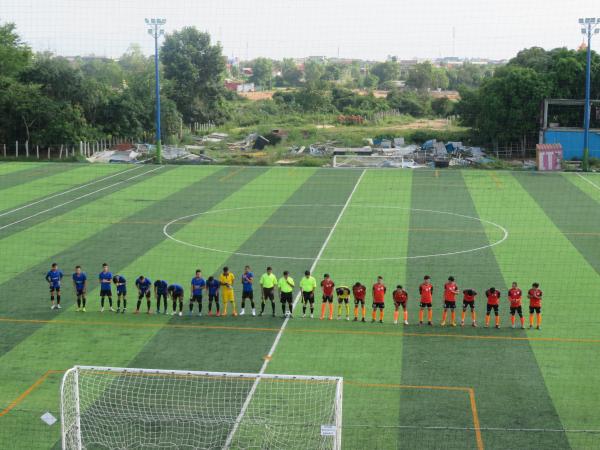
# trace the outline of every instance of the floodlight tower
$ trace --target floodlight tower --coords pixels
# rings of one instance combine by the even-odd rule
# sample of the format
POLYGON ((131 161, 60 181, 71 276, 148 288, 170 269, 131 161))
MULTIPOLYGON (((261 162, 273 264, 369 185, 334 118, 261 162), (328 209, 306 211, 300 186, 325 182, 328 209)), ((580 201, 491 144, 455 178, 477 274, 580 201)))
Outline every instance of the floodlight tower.
POLYGON ((156 146, 157 150, 156 155, 158 164, 162 163, 161 134, 161 118, 160 95, 159 57, 158 42, 159 37, 164 35, 164 30, 162 27, 166 24, 166 19, 156 18, 145 19, 145 22, 148 28, 148 34, 154 37, 155 45, 155 80, 156 102, 156 146))
POLYGON ((583 171, 589 171, 589 142, 590 120, 591 73, 591 44, 592 36, 600 33, 600 18, 580 18, 578 23, 582 26, 581 31, 583 35, 587 35, 587 58, 586 77, 585 100, 584 125, 584 138, 583 161, 583 171))

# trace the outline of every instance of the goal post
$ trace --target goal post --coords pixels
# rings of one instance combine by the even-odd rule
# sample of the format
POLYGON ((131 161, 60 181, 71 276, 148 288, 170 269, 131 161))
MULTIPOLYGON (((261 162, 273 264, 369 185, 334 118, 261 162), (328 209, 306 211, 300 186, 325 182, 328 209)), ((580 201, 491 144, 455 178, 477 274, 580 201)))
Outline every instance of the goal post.
POLYGON ((113 448, 181 448, 185 449, 232 448, 341 449, 343 379, 339 377, 207 372, 80 366, 75 366, 65 373, 61 386, 62 449, 113 448))

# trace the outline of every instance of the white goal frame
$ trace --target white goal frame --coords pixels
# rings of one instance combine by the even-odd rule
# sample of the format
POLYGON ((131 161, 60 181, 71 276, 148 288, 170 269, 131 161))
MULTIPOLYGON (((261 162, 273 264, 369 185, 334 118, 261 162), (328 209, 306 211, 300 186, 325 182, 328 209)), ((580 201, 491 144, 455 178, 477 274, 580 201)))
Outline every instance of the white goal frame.
MULTIPOLYGON (((324 424, 328 434, 324 434, 323 427, 321 429, 321 436, 331 436, 331 448, 335 450, 341 450, 342 432, 342 413, 343 377, 337 377, 245 373, 215 372, 170 370, 131 368, 105 367, 94 366, 75 366, 66 371, 62 379, 60 391, 61 395, 61 440, 63 449, 75 449, 80 450, 85 448, 82 433, 80 402, 80 388, 79 377, 81 371, 109 374, 138 375, 172 375, 176 378, 184 376, 207 378, 253 381, 253 391, 261 380, 301 382, 329 382, 335 385, 334 412, 333 423, 324 424), (69 396, 75 403, 74 407, 65 404, 65 399, 69 396), (69 443, 66 436, 75 434, 75 444, 69 443)), ((232 423, 232 429, 224 448, 230 445, 233 436, 242 422, 246 411, 246 401, 237 418, 232 423)))

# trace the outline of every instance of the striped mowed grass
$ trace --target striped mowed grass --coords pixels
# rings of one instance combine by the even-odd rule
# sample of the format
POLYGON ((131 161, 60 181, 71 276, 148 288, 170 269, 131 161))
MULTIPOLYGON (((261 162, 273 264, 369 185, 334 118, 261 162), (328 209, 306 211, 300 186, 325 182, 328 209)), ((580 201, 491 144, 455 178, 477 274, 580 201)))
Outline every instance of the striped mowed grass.
MULTIPOLYGON (((225 264, 239 277, 244 265, 250 265, 258 278, 269 264, 278 276, 287 269, 298 283, 305 269, 312 267, 318 280, 328 272, 337 284, 350 286, 357 280, 370 287, 380 274, 388 287, 384 324, 370 322, 370 294, 367 298, 367 323, 342 320, 302 319, 299 303, 265 369, 272 373, 344 376, 343 447, 357 448, 591 448, 600 443, 598 434, 574 432, 600 429, 596 378, 600 341, 596 303, 600 277, 599 217, 600 177, 594 175, 459 171, 338 170, 303 168, 104 166, 11 163, 0 165, 0 235, 2 300, 0 304, 0 445, 21 448, 51 448, 59 445, 59 427, 46 425, 38 418, 47 411, 59 416, 58 389, 62 372, 74 364, 190 370, 259 372, 283 322, 279 302, 273 319, 269 304, 264 317, 212 317, 130 314, 135 304, 134 279, 140 274, 184 285, 188 296, 190 279, 199 267, 205 276, 218 274, 225 264), (461 288, 476 288, 478 322, 483 325, 485 307, 484 290, 492 286, 501 290, 501 329, 440 327, 443 282, 452 274, 461 288), (526 291, 537 280, 545 295, 543 330, 511 329, 505 292, 514 280, 526 291), (99 313, 97 274, 104 261, 129 281, 129 313, 99 313), (418 286, 426 273, 434 281, 433 327, 418 327, 418 286), (65 273, 61 312, 50 310, 44 274, 55 260, 65 273), (81 264, 90 277, 87 313, 76 313, 70 275, 75 264, 81 264), (409 291, 409 326, 392 324, 391 290, 400 283, 409 291)), ((318 296, 314 315, 320 316, 321 301, 318 296)), ((236 285, 238 308, 241 287, 236 285)))

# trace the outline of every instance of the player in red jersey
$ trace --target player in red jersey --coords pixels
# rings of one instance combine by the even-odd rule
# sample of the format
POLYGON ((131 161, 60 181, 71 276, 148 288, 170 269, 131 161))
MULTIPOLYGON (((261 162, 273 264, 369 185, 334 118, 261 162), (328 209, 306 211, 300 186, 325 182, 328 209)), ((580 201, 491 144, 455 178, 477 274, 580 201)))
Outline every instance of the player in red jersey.
POLYGON ((325 316, 326 305, 329 304, 329 320, 333 320, 333 295, 335 284, 330 278, 329 274, 324 274, 324 278, 321 283, 321 286, 323 294, 323 299, 321 315, 320 319, 323 320, 325 316))
POLYGON ((543 292, 539 288, 539 283, 532 283, 532 288, 528 292, 528 297, 530 301, 529 310, 529 321, 530 327, 528 328, 533 328, 534 320, 534 312, 536 313, 537 323, 536 329, 540 330, 542 322, 541 307, 543 292))
POLYGON ((394 314, 394 324, 398 324, 399 314, 399 307, 401 306, 403 310, 403 314, 404 324, 408 326, 408 318, 407 305, 408 295, 401 285, 397 285, 396 289, 393 293, 393 297, 395 309, 394 314))
POLYGON ((362 285, 360 282, 356 282, 353 287, 354 303, 355 304, 354 311, 354 321, 358 321, 358 317, 359 305, 361 306, 362 322, 365 322, 366 309, 365 304, 366 290, 366 286, 362 285))
POLYGON ((510 302, 510 307, 511 323, 513 330, 515 327, 515 313, 519 314, 521 324, 521 328, 524 329, 524 317, 522 311, 522 290, 518 286, 517 282, 513 282, 511 288, 508 292, 508 299, 510 302))
POLYGON ((384 312, 385 302, 386 287, 383 283, 383 277, 378 275, 377 281, 372 288, 373 299, 372 322, 375 322, 377 309, 379 309, 379 322, 383 323, 384 312))
POLYGON ((424 278, 424 282, 419 286, 420 300, 419 325, 423 324, 424 309, 427 308, 428 314, 428 325, 431 326, 433 325, 432 320, 432 305, 433 287, 431 283, 431 277, 427 274, 424 278))
POLYGON ((501 295, 500 293, 501 292, 492 287, 485 292, 487 299, 486 311, 485 326, 487 328, 489 327, 491 310, 493 309, 495 314, 495 327, 500 328, 499 304, 499 300, 501 295))
POLYGON ((444 285, 444 309, 442 315, 442 320, 441 325, 442 327, 446 325, 446 323, 448 308, 451 312, 451 326, 456 328, 456 314, 455 310, 456 306, 456 295, 460 292, 453 276, 449 276, 448 281, 444 285))
POLYGON ((471 312, 472 324, 473 327, 477 327, 476 320, 475 303, 475 299, 478 294, 475 290, 470 288, 463 290, 463 307, 461 317, 461 327, 464 326, 465 316, 467 308, 470 308, 471 312))

